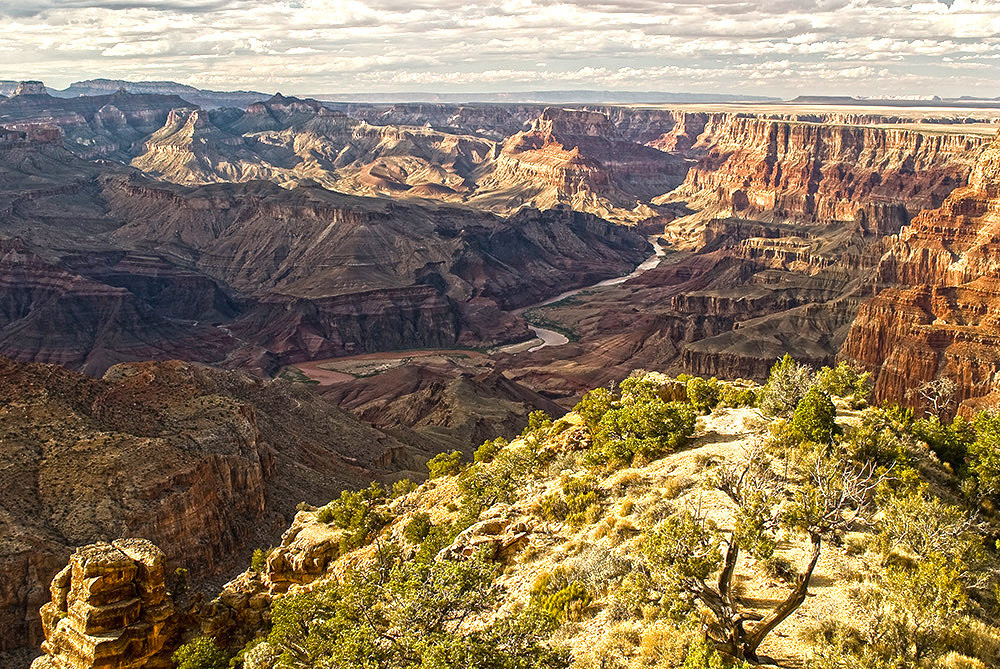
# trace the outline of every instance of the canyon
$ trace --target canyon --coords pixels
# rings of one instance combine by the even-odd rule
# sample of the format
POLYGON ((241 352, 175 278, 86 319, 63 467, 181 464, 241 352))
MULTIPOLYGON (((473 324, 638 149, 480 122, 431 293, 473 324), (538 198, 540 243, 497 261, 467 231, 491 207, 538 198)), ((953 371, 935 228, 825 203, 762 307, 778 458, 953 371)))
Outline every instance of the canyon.
POLYGON ((997 322, 990 316, 1000 297, 1000 271, 994 240, 1000 207, 999 110, 873 109, 781 104, 647 106, 329 103, 277 95, 195 93, 170 86, 128 87, 97 81, 79 97, 55 97, 42 84, 26 83, 0 102, 0 482, 11 492, 0 505, 0 652, 18 653, 39 643, 87 555, 60 573, 75 546, 101 541, 99 554, 132 574, 120 586, 142 590, 143 560, 161 564, 153 549, 120 546, 114 541, 141 535, 163 548, 167 566, 182 556, 194 586, 208 590, 255 547, 273 544, 301 501, 322 506, 344 489, 423 475, 427 459, 444 451, 470 452, 484 440, 518 435, 535 409, 557 416, 575 404, 583 391, 621 380, 638 368, 760 380, 784 352, 816 367, 845 359, 876 374, 874 400, 915 403, 908 391, 925 380, 956 379, 964 414, 1000 398, 997 322))
POLYGON ((884 400, 921 404, 910 392, 925 382, 944 377, 957 382, 956 407, 967 415, 995 404, 1000 390, 1000 358, 995 306, 1000 295, 1000 257, 996 240, 1000 223, 1000 136, 981 155, 966 185, 952 192, 939 208, 924 211, 902 230, 878 264, 864 290, 875 294, 862 304, 843 347, 843 357, 876 373, 876 395, 884 400))

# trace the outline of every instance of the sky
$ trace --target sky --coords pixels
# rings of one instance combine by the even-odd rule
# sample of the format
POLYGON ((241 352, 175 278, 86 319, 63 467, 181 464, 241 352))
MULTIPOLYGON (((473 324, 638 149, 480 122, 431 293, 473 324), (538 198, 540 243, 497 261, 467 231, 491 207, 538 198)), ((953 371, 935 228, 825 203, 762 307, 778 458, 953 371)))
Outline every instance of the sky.
POLYGON ((791 97, 799 94, 1000 97, 1000 0, 707 0, 511 0, 504 2, 457 0, 31 0, 0 0, 0 79, 40 79, 56 89, 82 79, 101 77, 134 80, 170 80, 205 88, 303 94, 371 92, 487 92, 584 89, 746 94, 791 97))

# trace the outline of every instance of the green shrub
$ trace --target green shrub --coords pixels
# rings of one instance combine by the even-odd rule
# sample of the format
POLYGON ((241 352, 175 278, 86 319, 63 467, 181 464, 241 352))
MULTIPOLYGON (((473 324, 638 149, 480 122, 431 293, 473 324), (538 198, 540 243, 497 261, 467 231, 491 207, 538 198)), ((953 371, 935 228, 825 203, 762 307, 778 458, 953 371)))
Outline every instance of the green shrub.
POLYGON ((694 377, 689 380, 686 385, 686 393, 689 400, 693 407, 698 410, 704 412, 710 411, 716 407, 720 400, 721 387, 719 381, 714 377, 707 380, 700 377, 694 377))
POLYGON ((703 637, 688 647, 684 660, 678 669, 749 669, 750 665, 745 662, 736 662, 730 661, 723 657, 711 642, 703 637))
POLYGON ((494 617, 470 630, 463 624, 499 607, 502 591, 495 583, 499 568, 479 554, 467 560, 402 560, 400 550, 389 545, 375 563, 349 569, 340 577, 309 591, 276 599, 272 608, 272 627, 267 640, 278 656, 278 667, 360 667, 411 668, 478 667, 484 669, 564 669, 569 663, 567 653, 554 650, 546 643, 554 627, 553 621, 537 613, 494 617))
POLYGON ((552 427, 552 419, 544 410, 536 410, 529 413, 528 420, 528 424, 522 432, 522 437, 526 437, 533 433, 537 434, 552 427))
POLYGON ((596 431, 603 416, 609 411, 616 400, 616 394, 606 388, 597 388, 584 394, 580 402, 574 407, 574 411, 579 414, 591 431, 596 431))
POLYGON ((418 485, 408 478, 403 478, 393 483, 390 495, 392 499, 395 499, 404 496, 417 489, 418 485))
POLYGON ((466 513, 474 516, 498 502, 511 503, 516 499, 516 491, 540 463, 540 454, 526 446, 514 449, 505 449, 497 454, 491 462, 477 462, 459 475, 458 483, 466 513))
POLYGON ((956 417, 950 424, 946 424, 937 417, 932 415, 928 418, 923 418, 913 421, 912 430, 914 436, 927 444, 931 451, 935 453, 940 460, 949 464, 955 472, 960 472, 964 469, 970 448, 976 440, 976 433, 972 425, 962 417, 956 417))
POLYGON ((272 549, 265 550, 261 548, 258 548, 253 551, 250 568, 253 573, 263 573, 266 567, 266 561, 272 549))
POLYGON ((177 669, 229 669, 230 654, 216 645, 212 638, 204 636, 200 636, 177 648, 172 657, 172 661, 177 664, 177 669))
POLYGON ((910 457, 907 451, 907 445, 911 440, 912 414, 901 413, 883 408, 869 408, 862 412, 858 423, 848 429, 843 443, 849 455, 856 461, 860 463, 874 462, 884 467, 908 465, 910 457))
POLYGON ((483 462, 487 463, 492 461, 501 450, 509 445, 508 441, 501 436, 492 440, 485 441, 474 451, 474 462, 478 463, 483 462))
POLYGON ((584 584, 577 580, 569 580, 564 568, 558 568, 553 572, 543 572, 536 580, 531 591, 531 605, 553 619, 558 620, 580 620, 593 599, 584 584))
POLYGON ((407 524, 404 529, 404 536, 407 541, 412 544, 420 544, 428 535, 433 526, 431 522, 429 514, 425 512, 418 512, 412 516, 411 520, 407 524))
POLYGON ((830 397, 823 391, 817 387, 812 387, 803 397, 795 408, 791 424, 792 428, 803 440, 821 443, 831 443, 838 430, 836 423, 836 409, 830 397))
POLYGON ((817 373, 816 382, 821 389, 828 394, 850 400, 853 406, 861 405, 866 401, 872 389, 871 372, 860 372, 846 362, 842 362, 833 367, 824 367, 817 373))
POLYGON ((444 476, 457 475, 462 471, 462 455, 461 451, 456 450, 449 453, 441 453, 430 459, 427 463, 429 474, 429 478, 432 479, 444 476))
POLYGON ((638 459, 649 461, 674 451, 686 444, 695 431, 695 415, 688 403, 666 402, 659 395, 659 384, 646 376, 634 376, 623 381, 620 386, 620 396, 613 397, 609 407, 600 418, 592 432, 591 445, 585 460, 593 466, 604 465, 618 466, 630 464, 638 459))
POLYGON ((576 527, 594 522, 596 514, 599 509, 599 498, 596 486, 596 480, 588 475, 583 477, 565 477, 562 482, 562 494, 565 500, 567 511, 565 518, 570 525, 576 527))
POLYGON ((790 355, 786 354, 781 360, 777 361, 772 368, 767 382, 758 393, 758 405, 764 414, 770 416, 791 416, 799 402, 805 395, 814 383, 814 375, 808 366, 797 363, 790 355))
POLYGON ((982 492, 994 496, 1000 496, 1000 413, 982 412, 974 420, 975 439, 969 447, 969 471, 975 477, 982 492))
POLYGON ((757 405, 757 392, 753 386, 733 383, 723 383, 720 393, 720 403, 722 406, 735 408, 740 407, 751 407, 757 405))
POLYGON ((560 491, 554 491, 545 495, 539 500, 536 511, 543 519, 553 522, 564 521, 569 514, 569 508, 564 497, 560 491))
POLYGON ((390 520, 387 514, 379 508, 386 500, 385 489, 373 482, 369 488, 358 491, 342 491, 340 498, 329 503, 317 512, 317 520, 326 523, 334 523, 345 532, 341 535, 340 548, 343 553, 366 544, 390 520))

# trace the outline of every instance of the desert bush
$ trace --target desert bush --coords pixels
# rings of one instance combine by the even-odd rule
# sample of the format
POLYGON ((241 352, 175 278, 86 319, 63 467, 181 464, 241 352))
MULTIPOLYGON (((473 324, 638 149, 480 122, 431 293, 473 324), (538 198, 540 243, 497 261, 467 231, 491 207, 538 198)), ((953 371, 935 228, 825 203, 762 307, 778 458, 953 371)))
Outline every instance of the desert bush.
POLYGON ((792 428, 802 440, 820 443, 831 443, 838 431, 836 423, 836 408, 828 395, 817 387, 811 387, 798 403, 794 411, 791 423, 792 428))
POLYGON ((616 399, 616 395, 613 391, 606 388, 597 388, 584 394, 580 402, 574 407, 574 411, 580 415, 584 422, 592 432, 597 430, 599 424, 604 415, 611 409, 616 399))
POLYGON ((527 437, 532 434, 541 436, 541 433, 549 430, 553 424, 551 417, 544 410, 536 410, 529 413, 527 425, 522 432, 522 437, 527 437))
POLYGON ((572 526, 576 527, 594 522, 599 511, 599 498, 595 479, 589 475, 581 477, 564 477, 562 481, 562 494, 566 502, 567 512, 566 520, 572 526))
POLYGON ((800 401, 815 383, 815 378, 811 368, 796 362, 790 355, 786 354, 783 358, 775 363, 770 372, 768 380, 758 393, 758 406, 765 415, 790 417, 800 401))
POLYGON ((462 455, 461 451, 456 450, 449 453, 444 452, 440 453, 429 460, 427 464, 430 479, 433 479, 444 476, 457 475, 462 471, 462 455))
POLYGON ((586 459, 589 465, 623 466, 638 460, 648 461, 674 451, 686 444, 694 432, 695 416, 688 403, 665 402, 658 394, 659 385, 646 377, 630 377, 620 384, 621 395, 613 399, 609 409, 599 418, 586 459))
POLYGON ((757 405, 758 395, 757 391, 753 386, 734 383, 723 383, 720 393, 720 404, 725 407, 730 407, 734 408, 743 407, 751 407, 757 405))
POLYGON ((617 624, 604 630, 603 634, 592 644, 582 650, 579 656, 575 658, 574 667, 578 669, 636 669, 632 661, 640 641, 640 635, 631 622, 617 624))
POLYGON ((957 417, 950 423, 944 423, 936 414, 928 417, 915 420, 912 424, 912 432, 914 436, 927 444, 931 451, 935 453, 941 461, 949 464, 955 472, 963 472, 970 448, 976 439, 976 433, 972 425, 962 417, 957 417))
POLYGON ((257 548, 252 553, 250 565, 250 570, 255 573, 263 573, 265 569, 267 559, 272 549, 267 549, 257 548))
POLYGON ((569 580, 565 568, 558 568, 552 572, 542 572, 537 578, 531 590, 531 606, 558 621, 569 620, 580 620, 591 603, 592 598, 584 584, 577 580, 569 580))
POLYGON ((425 512, 418 512, 413 515, 410 520, 404 528, 403 534, 405 539, 410 543, 415 545, 421 543, 428 535, 433 526, 429 514, 425 512))
POLYGON ((515 500, 517 490, 544 461, 542 454, 530 447, 507 448, 497 453, 492 461, 475 463, 459 476, 458 483, 463 506, 472 517, 499 502, 510 503, 515 500))
POLYGON ((771 578, 789 582, 793 580, 796 575, 796 571, 793 564, 787 557, 780 555, 773 555, 761 561, 760 566, 765 574, 771 578))
POLYGON ((569 512, 568 506, 560 491, 553 491, 543 496, 538 502, 535 511, 539 516, 546 520, 554 522, 564 521, 569 512))
POLYGON ((481 555, 463 561, 401 560, 399 550, 388 546, 374 564, 366 564, 312 590, 276 599, 272 611, 272 627, 267 640, 278 656, 278 667, 382 667, 395 669, 453 667, 479 667, 486 669, 563 669, 568 666, 568 655, 546 644, 555 624, 549 617, 533 612, 495 618, 471 631, 463 627, 462 622, 497 608, 501 592, 495 583, 499 568, 481 555))
POLYGON ((389 516, 379 508, 386 500, 386 491, 376 483, 372 483, 370 487, 359 491, 344 491, 338 499, 331 502, 319 510, 316 518, 321 522, 335 524, 345 532, 341 535, 340 546, 342 552, 354 549, 368 542, 389 520, 389 516))
POLYGON ((822 367, 816 377, 816 384, 821 390, 829 395, 840 397, 849 401, 853 407, 862 406, 872 391, 871 372, 860 372, 846 362, 842 362, 833 367, 822 367))
POLYGON ((980 412, 973 422, 976 438, 969 446, 969 471, 975 478, 982 493, 996 497, 1000 495, 1000 413, 988 412, 980 412))
POLYGON ((697 410, 703 412, 707 412, 715 408, 718 404, 720 400, 721 387, 719 381, 714 377, 707 380, 700 377, 694 377, 687 381, 686 388, 687 397, 692 406, 697 410))
POLYGON ((474 451, 474 462, 491 462, 502 449, 509 445, 508 441, 501 436, 492 440, 486 440, 474 451))
POLYGON ((177 669, 228 669, 231 654, 217 645, 211 637, 199 636, 179 647, 172 656, 172 661, 177 664, 177 669))
POLYGON ((912 442, 912 413, 891 411, 884 408, 869 408, 862 412, 857 424, 847 429, 842 443, 849 456, 859 462, 874 462, 884 467, 891 467, 906 464, 911 459, 908 450, 912 442))
POLYGON ((948 504, 922 490, 894 494, 882 504, 873 545, 883 556, 880 562, 870 564, 866 582, 851 595, 858 613, 850 624, 828 624, 819 630, 812 665, 818 669, 845 666, 923 667, 940 666, 943 657, 956 650, 984 661, 995 662, 997 646, 980 642, 991 634, 972 634, 971 615, 978 609, 974 592, 988 589, 993 572, 979 525, 964 509, 948 504))
POLYGON ((408 478, 403 478, 393 483, 391 489, 390 498, 395 499, 404 496, 417 489, 418 485, 408 478))

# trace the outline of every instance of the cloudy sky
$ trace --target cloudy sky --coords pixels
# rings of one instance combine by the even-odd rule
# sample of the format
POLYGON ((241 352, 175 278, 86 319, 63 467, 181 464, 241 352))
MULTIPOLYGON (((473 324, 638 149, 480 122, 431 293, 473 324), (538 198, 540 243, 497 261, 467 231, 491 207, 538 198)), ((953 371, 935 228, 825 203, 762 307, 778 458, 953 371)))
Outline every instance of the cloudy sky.
POLYGON ((726 92, 788 96, 802 93, 880 95, 1000 96, 1000 0, 675 0, 511 0, 504 2, 447 0, 0 0, 0 79, 38 78, 57 88, 91 77, 178 81, 207 88, 273 90, 296 94, 377 91, 500 91, 590 89, 726 92))

